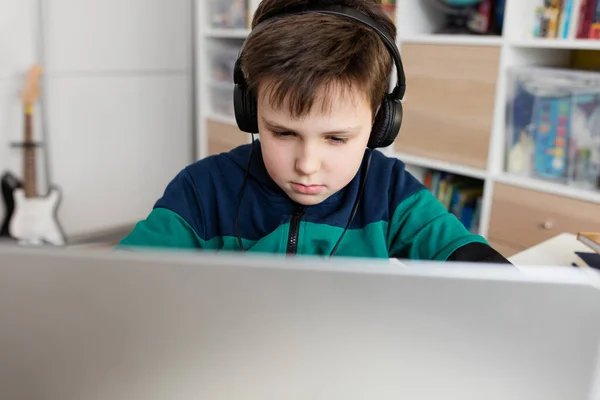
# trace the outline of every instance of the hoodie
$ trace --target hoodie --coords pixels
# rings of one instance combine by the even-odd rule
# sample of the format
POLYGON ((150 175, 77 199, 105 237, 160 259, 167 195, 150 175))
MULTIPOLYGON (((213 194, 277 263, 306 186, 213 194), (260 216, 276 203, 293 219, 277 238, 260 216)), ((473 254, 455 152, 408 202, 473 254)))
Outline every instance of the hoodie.
MULTIPOLYGON (((184 168, 167 186, 162 196, 155 204, 147 218, 137 223, 131 233, 121 240, 120 247, 156 247, 221 251, 240 251, 239 234, 244 251, 283 254, 314 255, 328 256, 343 233, 352 212, 365 168, 361 168, 351 182, 344 188, 317 205, 303 206, 292 201, 270 177, 263 162, 259 141, 252 144, 242 145, 228 152, 207 157, 184 168), (247 166, 248 172, 246 185, 240 202, 240 194, 247 166), (236 230, 236 213, 239 204, 238 226, 236 230)), ((473 234, 433 196, 431 192, 408 172, 401 160, 389 157, 378 151, 374 151, 360 204, 337 249, 335 256, 449 261, 505 261, 481 236, 473 234)))

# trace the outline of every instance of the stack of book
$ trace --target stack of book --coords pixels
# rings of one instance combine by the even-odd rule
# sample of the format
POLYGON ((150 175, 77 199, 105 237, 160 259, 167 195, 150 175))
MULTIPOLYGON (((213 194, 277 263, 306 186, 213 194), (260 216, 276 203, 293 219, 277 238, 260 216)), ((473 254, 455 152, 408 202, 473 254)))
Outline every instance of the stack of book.
POLYGON ((535 18, 532 33, 534 37, 568 39, 596 39, 600 38, 600 0, 535 0, 538 4, 535 10, 535 18))
POLYGON ((430 170, 425 173, 424 180, 424 184, 443 205, 462 222, 467 229, 473 233, 477 233, 479 229, 479 224, 483 191, 483 182, 479 180, 465 177, 435 170, 430 170))

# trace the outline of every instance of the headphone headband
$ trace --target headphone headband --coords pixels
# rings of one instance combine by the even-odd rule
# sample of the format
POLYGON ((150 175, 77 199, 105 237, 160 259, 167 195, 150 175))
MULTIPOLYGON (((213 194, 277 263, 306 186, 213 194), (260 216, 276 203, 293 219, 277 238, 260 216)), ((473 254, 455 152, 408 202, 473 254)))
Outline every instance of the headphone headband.
MULTIPOLYGON (((373 30, 380 36, 393 59, 396 68, 397 76, 397 83, 391 95, 394 100, 402 100, 406 90, 405 76, 400 55, 394 39, 384 31, 376 21, 368 16, 352 8, 339 5, 317 5, 307 5, 296 7, 288 7, 281 13, 266 16, 252 31, 254 32, 273 19, 280 19, 292 15, 311 12, 334 15, 350 18, 363 24, 369 27, 373 30)), ((244 81, 243 74, 240 67, 240 59, 237 61, 234 76, 234 82, 238 84, 244 81)))
MULTIPOLYGON (((352 8, 338 5, 321 5, 317 4, 297 7, 288 7, 279 12, 275 12, 265 15, 264 19, 253 28, 249 37, 264 29, 268 29, 272 21, 288 17, 288 16, 303 13, 314 13, 329 14, 348 18, 365 25, 377 33, 386 47, 396 66, 397 76, 396 86, 391 93, 386 92, 375 117, 367 146, 372 149, 390 146, 397 136, 401 126, 403 114, 402 101, 406 88, 405 76, 399 52, 394 39, 372 18, 352 8)), ((248 90, 242 67, 242 56, 246 42, 245 40, 234 67, 234 91, 233 95, 235 116, 237 124, 241 131, 251 133, 259 133, 257 102, 255 96, 248 90)))

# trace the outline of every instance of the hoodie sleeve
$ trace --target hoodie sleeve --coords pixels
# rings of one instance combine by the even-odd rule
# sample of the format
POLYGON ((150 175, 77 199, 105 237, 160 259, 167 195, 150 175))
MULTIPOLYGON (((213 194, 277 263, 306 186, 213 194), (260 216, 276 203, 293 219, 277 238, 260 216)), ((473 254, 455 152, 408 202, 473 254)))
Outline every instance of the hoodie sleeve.
POLYGON ((432 195, 430 191, 424 188, 415 192, 398 204, 393 213, 388 231, 390 258, 448 261, 471 261, 475 262, 506 261, 503 257, 493 250, 482 236, 470 233, 454 215, 446 210, 442 204, 432 195))
POLYGON ((197 229, 202 229, 204 220, 197 192, 193 182, 187 170, 183 170, 168 184, 163 195, 156 203, 153 209, 145 219, 138 222, 130 233, 118 243, 118 247, 155 247, 189 249, 202 248, 203 242, 197 229))

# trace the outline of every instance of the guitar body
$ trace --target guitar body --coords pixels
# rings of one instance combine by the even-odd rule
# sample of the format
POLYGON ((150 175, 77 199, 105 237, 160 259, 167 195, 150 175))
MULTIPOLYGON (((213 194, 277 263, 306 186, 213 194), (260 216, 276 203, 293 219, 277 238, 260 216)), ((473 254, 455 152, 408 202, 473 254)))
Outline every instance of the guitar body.
POLYGON ((66 242, 65 236, 57 219, 56 215, 61 198, 61 194, 59 190, 53 186, 46 197, 27 197, 25 191, 20 188, 15 190, 14 195, 15 205, 14 212, 9 225, 9 232, 11 236, 25 244, 39 245, 43 244, 64 245, 66 242))
POLYGON ((14 212, 14 194, 15 190, 22 187, 22 183, 10 172, 5 172, 0 181, 1 189, 5 212, 5 216, 0 231, 0 237, 10 237, 9 230, 9 225, 14 212))

